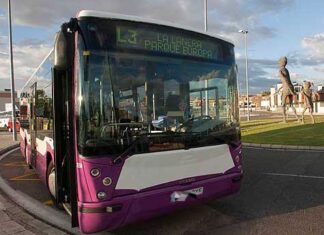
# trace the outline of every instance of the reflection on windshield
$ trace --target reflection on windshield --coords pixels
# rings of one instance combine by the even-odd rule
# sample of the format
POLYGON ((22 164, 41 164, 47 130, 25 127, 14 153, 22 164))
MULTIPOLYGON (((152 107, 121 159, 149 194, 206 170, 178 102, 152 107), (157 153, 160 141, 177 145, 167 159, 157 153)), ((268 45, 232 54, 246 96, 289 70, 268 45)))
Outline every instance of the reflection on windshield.
POLYGON ((79 75, 78 98, 78 110, 79 114, 78 121, 78 144, 83 149, 92 148, 96 151, 103 148, 102 153, 111 154, 119 154, 129 147, 138 136, 142 138, 138 147, 138 152, 146 152, 184 148, 190 143, 194 146, 209 144, 209 139, 205 144, 202 136, 219 140, 214 135, 227 128, 233 128, 238 121, 236 105, 235 74, 233 67, 226 65, 221 65, 206 63, 196 63, 186 60, 163 58, 125 54, 113 54, 92 52, 88 57, 83 57, 80 51, 79 62, 82 71, 79 75))

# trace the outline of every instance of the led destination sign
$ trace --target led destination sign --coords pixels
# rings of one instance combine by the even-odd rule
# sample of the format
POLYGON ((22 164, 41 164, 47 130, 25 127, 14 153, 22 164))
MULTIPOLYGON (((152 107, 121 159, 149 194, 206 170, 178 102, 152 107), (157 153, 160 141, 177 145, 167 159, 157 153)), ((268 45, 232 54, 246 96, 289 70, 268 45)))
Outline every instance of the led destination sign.
POLYGON ((213 43, 209 40, 205 40, 198 37, 194 37, 184 36, 177 32, 167 31, 163 29, 158 31, 154 31, 150 29, 130 27, 128 26, 116 26, 116 40, 118 48, 129 48, 138 49, 163 53, 174 54, 186 56, 190 56, 203 58, 208 59, 217 60, 219 56, 218 43, 213 43))

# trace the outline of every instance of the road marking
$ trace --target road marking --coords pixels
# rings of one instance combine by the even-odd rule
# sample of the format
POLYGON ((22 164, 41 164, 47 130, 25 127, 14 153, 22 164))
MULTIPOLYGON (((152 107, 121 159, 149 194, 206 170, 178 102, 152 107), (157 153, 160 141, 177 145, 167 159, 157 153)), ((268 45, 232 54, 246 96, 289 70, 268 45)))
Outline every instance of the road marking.
POLYGON ((279 176, 294 177, 305 178, 320 179, 324 179, 324 176, 317 176, 303 175, 293 174, 289 174, 273 173, 262 173, 265 175, 279 176))
POLYGON ((53 201, 52 200, 48 200, 43 203, 48 206, 52 206, 53 205, 53 201))
POLYGON ((40 179, 38 178, 26 178, 31 176, 35 176, 37 177, 36 173, 34 172, 31 173, 29 173, 24 175, 18 176, 11 178, 9 179, 12 181, 40 181, 40 179))
POLYGON ((26 161, 19 161, 17 162, 12 162, 8 163, 0 164, 1 166, 10 167, 21 167, 19 166, 24 167, 28 165, 24 162, 26 161))

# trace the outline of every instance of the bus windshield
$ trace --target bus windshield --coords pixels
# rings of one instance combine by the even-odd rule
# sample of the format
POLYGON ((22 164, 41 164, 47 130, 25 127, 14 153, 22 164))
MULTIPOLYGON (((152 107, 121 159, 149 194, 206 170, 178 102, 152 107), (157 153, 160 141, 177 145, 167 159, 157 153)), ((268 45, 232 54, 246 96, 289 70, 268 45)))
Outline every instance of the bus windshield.
POLYGON ((238 121, 235 64, 224 64, 183 58, 175 56, 162 56, 130 52, 126 50, 121 51, 105 50, 85 50, 81 45, 79 49, 78 102, 78 145, 80 153, 86 156, 99 155, 105 155, 118 156, 135 143, 134 151, 138 153, 197 147, 237 141, 239 137, 237 131, 238 121))

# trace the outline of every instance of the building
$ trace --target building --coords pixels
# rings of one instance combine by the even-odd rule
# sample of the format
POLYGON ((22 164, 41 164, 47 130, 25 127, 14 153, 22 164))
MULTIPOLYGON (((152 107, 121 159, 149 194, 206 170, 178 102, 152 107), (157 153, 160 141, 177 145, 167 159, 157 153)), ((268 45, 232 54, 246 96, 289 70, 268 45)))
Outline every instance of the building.
POLYGON ((314 105, 314 112, 317 113, 324 113, 324 86, 320 85, 322 86, 318 86, 318 90, 316 94, 316 101, 314 105))
MULTIPOLYGON (((0 91, 0 112, 10 111, 12 110, 11 101, 11 90, 9 89, 5 89, 4 91, 0 91)), ((17 92, 16 91, 14 95, 15 97, 15 102, 17 107, 19 107, 19 100, 17 96, 17 92)))
MULTIPOLYGON (((244 109, 247 108, 247 100, 246 96, 242 95, 240 96, 239 97, 239 105, 240 109, 244 109)), ((252 95, 249 95, 249 107, 251 108, 255 108, 255 104, 253 104, 251 99, 252 97, 252 95)))
MULTIPOLYGON (((249 105, 252 111, 253 110, 269 110, 270 106, 270 95, 256 94, 258 95, 249 95, 249 105)), ((246 96, 240 96, 239 99, 239 106, 241 110, 243 110, 247 108, 247 101, 246 96)))
POLYGON ((267 96, 262 96, 261 103, 261 109, 268 110, 270 110, 270 103, 271 105, 270 97, 271 99, 270 95, 265 95, 267 96))
POLYGON ((262 108, 262 104, 261 106, 263 98, 262 94, 258 94, 256 95, 252 95, 250 98, 250 102, 251 100, 252 106, 253 106, 257 109, 261 109, 262 108))
MULTIPOLYGON (((278 111, 281 110, 282 104, 282 94, 280 91, 282 84, 278 84, 271 88, 270 89, 270 110, 274 111, 278 111)), ((324 86, 318 86, 316 91, 313 91, 316 98, 314 101, 314 113, 323 114, 324 114, 324 86)), ((297 93, 293 97, 293 104, 296 109, 297 112, 302 112, 304 107, 304 97, 302 94, 302 85, 297 83, 293 83, 295 92, 297 93)))

